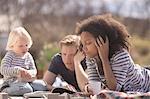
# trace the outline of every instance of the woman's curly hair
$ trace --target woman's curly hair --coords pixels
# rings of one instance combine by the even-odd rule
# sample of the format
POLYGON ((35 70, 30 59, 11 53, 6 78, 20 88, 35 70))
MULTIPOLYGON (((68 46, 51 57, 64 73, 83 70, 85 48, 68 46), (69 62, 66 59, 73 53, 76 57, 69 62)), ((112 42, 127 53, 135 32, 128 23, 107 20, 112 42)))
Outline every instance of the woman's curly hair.
POLYGON ((129 38, 130 36, 125 26, 119 22, 112 18, 113 17, 109 14, 104 14, 106 15, 100 15, 92 16, 78 23, 77 24, 75 31, 77 35, 81 35, 82 32, 87 32, 94 36, 94 38, 98 38, 96 37, 101 36, 105 43, 106 37, 108 37, 109 43, 109 58, 112 57, 112 56, 115 52, 120 50, 120 49, 124 48, 128 50, 129 50, 129 38))

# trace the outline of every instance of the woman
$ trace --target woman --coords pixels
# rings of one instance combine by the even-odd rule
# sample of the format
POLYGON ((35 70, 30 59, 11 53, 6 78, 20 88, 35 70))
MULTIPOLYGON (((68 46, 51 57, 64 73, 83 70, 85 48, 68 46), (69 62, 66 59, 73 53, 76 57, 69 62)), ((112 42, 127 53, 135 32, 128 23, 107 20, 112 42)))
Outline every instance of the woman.
POLYGON ((150 71, 135 64, 132 59, 129 53, 129 44, 130 46, 129 38, 130 36, 124 25, 115 20, 109 15, 96 15, 98 16, 93 16, 86 19, 79 23, 78 24, 76 29, 76 33, 81 36, 81 42, 83 46, 83 50, 86 55, 87 62, 88 76, 88 80, 95 80, 103 82, 109 89, 117 91, 126 91, 124 92, 131 91, 142 92, 146 92, 150 91, 150 71))

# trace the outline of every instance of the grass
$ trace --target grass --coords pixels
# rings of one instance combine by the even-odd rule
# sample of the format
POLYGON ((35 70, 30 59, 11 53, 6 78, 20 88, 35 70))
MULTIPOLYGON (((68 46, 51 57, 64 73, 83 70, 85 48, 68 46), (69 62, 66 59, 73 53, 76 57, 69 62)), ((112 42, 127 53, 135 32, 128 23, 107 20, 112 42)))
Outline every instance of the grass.
POLYGON ((137 36, 133 36, 131 43, 132 41, 132 47, 131 54, 133 58, 133 60, 136 61, 134 62, 139 64, 142 65, 150 65, 150 40, 146 39, 147 38, 144 39, 137 36))

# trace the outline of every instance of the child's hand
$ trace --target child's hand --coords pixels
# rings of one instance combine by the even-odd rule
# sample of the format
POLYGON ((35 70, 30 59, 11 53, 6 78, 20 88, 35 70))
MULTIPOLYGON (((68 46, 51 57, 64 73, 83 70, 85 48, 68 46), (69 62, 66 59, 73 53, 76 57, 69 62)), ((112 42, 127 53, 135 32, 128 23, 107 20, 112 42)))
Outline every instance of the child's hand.
POLYGON ((19 78, 24 79, 31 79, 32 77, 28 72, 28 71, 24 69, 20 69, 19 72, 19 78))
POLYGON ((109 44, 108 37, 106 37, 106 42, 104 42, 104 41, 100 36, 95 40, 95 44, 98 50, 99 57, 101 58, 102 62, 108 60, 109 52, 109 44))

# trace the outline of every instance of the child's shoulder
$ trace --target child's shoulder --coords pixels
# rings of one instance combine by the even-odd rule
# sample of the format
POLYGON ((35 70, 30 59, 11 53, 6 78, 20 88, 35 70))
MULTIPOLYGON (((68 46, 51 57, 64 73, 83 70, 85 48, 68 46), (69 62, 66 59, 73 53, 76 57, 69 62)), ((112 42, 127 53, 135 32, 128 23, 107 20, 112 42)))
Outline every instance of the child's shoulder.
POLYGON ((12 51, 10 50, 6 52, 5 56, 14 56, 16 54, 12 51))
POLYGON ((32 54, 29 52, 28 52, 23 56, 26 58, 32 58, 32 54))
POLYGON ((12 59, 15 57, 15 53, 14 53, 11 51, 7 51, 5 55, 2 60, 5 61, 3 60, 12 59))
POLYGON ((26 52, 23 57, 28 57, 33 56, 28 52, 26 52))

